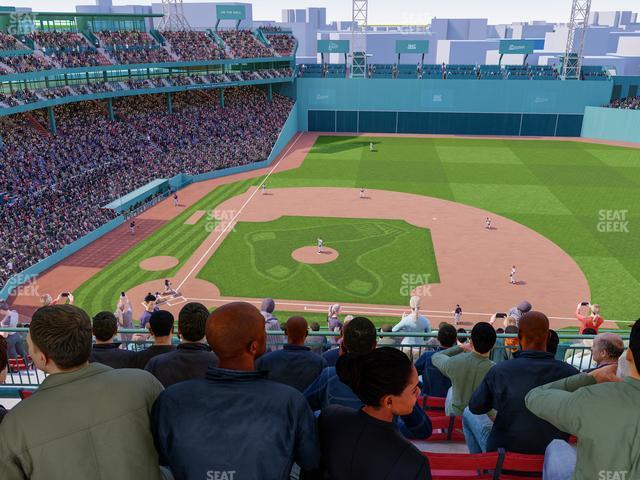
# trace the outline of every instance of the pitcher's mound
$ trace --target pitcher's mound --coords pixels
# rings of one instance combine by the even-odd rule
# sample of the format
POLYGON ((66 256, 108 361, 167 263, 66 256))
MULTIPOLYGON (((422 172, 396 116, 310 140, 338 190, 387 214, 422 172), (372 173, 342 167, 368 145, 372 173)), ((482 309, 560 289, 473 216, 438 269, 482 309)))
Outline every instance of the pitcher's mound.
POLYGON ((161 271, 169 269, 177 265, 180 261, 176 258, 171 256, 157 256, 148 258, 142 261, 139 265, 141 269, 149 271, 161 271))
POLYGON ((292 252, 292 258, 300 263, 313 264, 322 264, 329 263, 338 258, 338 252, 332 248, 324 247, 322 252, 318 253, 317 247, 313 246, 308 246, 299 248, 292 252))

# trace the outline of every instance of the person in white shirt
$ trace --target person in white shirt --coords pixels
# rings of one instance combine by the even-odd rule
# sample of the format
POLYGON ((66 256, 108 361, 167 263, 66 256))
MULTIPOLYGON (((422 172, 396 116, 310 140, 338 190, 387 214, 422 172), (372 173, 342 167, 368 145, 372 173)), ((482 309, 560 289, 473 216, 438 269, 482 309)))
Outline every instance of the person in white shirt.
MULTIPOLYGON (((427 333, 431 333, 431 326, 428 319, 420 314, 420 296, 411 296, 410 303, 411 313, 402 317, 401 321, 392 328, 392 332, 404 332, 427 333)), ((413 348, 402 348, 411 358, 415 354, 420 355, 420 346, 426 345, 426 338, 422 337, 414 337, 410 336, 402 338, 402 345, 416 345, 415 352, 413 348)))

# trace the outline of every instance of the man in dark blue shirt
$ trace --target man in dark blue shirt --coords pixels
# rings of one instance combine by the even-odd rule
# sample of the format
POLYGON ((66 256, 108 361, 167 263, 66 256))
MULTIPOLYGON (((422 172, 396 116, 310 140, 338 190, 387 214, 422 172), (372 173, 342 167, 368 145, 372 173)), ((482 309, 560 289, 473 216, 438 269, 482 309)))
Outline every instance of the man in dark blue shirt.
POLYGON ((182 342, 177 346, 176 350, 156 356, 150 359, 145 368, 161 382, 165 388, 178 382, 194 379, 204 379, 209 367, 217 367, 218 359, 206 344, 205 329, 209 312, 203 304, 193 302, 187 304, 180 310, 178 320, 178 334, 182 342))
POLYGON ((453 325, 444 322, 439 328, 437 338, 439 342, 440 346, 436 349, 425 352, 420 356, 415 365, 418 372, 422 377, 422 391, 423 395, 444 398, 451 387, 451 380, 440 372, 440 370, 433 366, 432 359, 433 355, 438 352, 452 347, 456 344, 457 338, 457 331, 453 325))
POLYGON ((312 352, 309 347, 304 346, 308 333, 308 323, 302 316, 294 316, 288 319, 285 332, 288 342, 283 349, 267 353, 258 359, 256 366, 257 371, 267 371, 267 377, 271 380, 291 386, 302 392, 317 378, 326 366, 326 361, 320 356, 312 352))
MULTIPOLYGON (((335 367, 326 367, 318 378, 305 390, 304 394, 311 407, 314 411, 322 410, 330 405, 340 405, 359 410, 363 405, 361 400, 355 395, 351 389, 338 378, 335 367)), ((341 344, 341 350, 357 354, 364 354, 376 348, 377 334, 375 327, 369 319, 362 317, 356 317, 343 327, 343 338, 341 344)), ((408 438, 421 439, 428 438, 432 432, 431 422, 420 406, 416 405, 412 413, 395 419, 401 432, 408 438)))
POLYGON ((547 446, 554 439, 568 440, 570 436, 532 413, 525 407, 525 397, 533 388, 577 374, 577 370, 567 363, 554 359, 554 354, 546 352, 549 333, 549 320, 542 312, 530 311, 523 315, 520 321, 518 335, 521 351, 514 354, 514 359, 499 363, 490 370, 479 387, 475 391, 463 416, 466 437, 471 453, 478 453, 478 448, 482 451, 495 451, 501 447, 508 451, 526 454, 544 454, 547 446), (493 409, 498 411, 494 423, 485 415, 493 409), (487 439, 486 434, 490 425, 491 429, 487 439))
POLYGON ((211 314, 206 326, 206 338, 219 359, 219 367, 209 369, 205 380, 192 380, 173 385, 160 394, 152 410, 153 434, 161 465, 169 467, 176 480, 200 480, 210 478, 225 478, 267 480, 288 480, 293 463, 297 463, 304 472, 319 468, 319 445, 315 419, 302 394, 291 387, 268 380, 265 374, 254 370, 254 361, 266 351, 266 334, 263 317, 255 307, 247 303, 237 302, 221 306, 211 314))
POLYGON ((104 311, 95 315, 92 320, 92 330, 95 340, 89 360, 90 363, 100 363, 116 369, 127 368, 135 355, 135 353, 131 351, 121 349, 119 344, 115 344, 113 340, 117 333, 118 323, 114 314, 110 312, 104 311))

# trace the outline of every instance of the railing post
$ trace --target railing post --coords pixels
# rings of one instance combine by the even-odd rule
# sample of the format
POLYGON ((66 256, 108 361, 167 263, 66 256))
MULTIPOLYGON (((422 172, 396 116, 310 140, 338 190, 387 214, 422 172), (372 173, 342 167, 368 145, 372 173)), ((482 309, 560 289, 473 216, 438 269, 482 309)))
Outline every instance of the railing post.
POLYGON ((49 124, 49 128, 52 134, 56 134, 57 132, 55 117, 53 107, 47 107, 48 118, 49 124))

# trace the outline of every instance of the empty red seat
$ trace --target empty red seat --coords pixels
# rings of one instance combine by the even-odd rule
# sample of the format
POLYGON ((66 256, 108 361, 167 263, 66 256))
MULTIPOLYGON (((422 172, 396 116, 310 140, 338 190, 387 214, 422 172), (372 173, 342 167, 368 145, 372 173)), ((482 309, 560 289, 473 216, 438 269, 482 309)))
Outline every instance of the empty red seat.
POLYGON ((489 480, 494 478, 493 472, 497 466, 499 456, 497 452, 478 454, 462 454, 421 452, 429 459, 430 468, 433 480, 457 480, 471 478, 485 480, 489 480))

